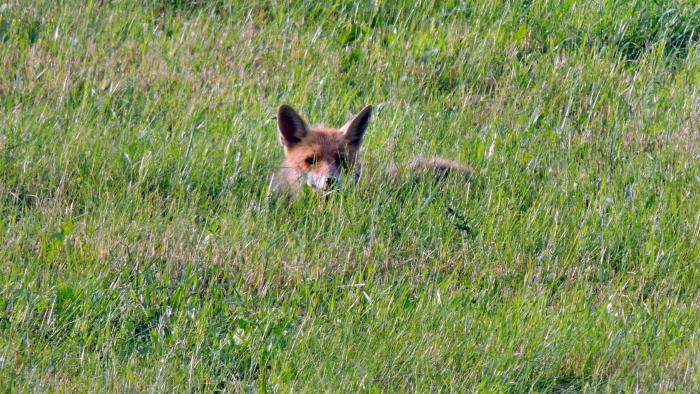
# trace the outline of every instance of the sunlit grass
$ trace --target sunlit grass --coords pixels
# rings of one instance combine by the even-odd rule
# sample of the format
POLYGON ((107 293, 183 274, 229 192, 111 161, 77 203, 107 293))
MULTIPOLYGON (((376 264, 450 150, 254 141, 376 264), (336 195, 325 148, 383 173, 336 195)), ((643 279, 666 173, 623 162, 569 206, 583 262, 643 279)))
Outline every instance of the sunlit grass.
POLYGON ((697 391, 700 386, 700 119, 700 50, 700 7, 691 2, 510 2, 356 1, 243 3, 178 1, 122 2, 10 2, 0 5, 0 329, 0 387, 5 391, 79 390, 208 391, 214 390, 327 391, 697 391), (469 164, 475 170, 473 184, 386 184, 373 177, 324 201, 309 193, 287 203, 268 196, 268 177, 281 161, 274 116, 280 103, 290 103, 311 122, 337 126, 368 103, 376 107, 361 156, 366 169, 377 169, 389 162, 408 163, 413 155, 440 155, 469 164))

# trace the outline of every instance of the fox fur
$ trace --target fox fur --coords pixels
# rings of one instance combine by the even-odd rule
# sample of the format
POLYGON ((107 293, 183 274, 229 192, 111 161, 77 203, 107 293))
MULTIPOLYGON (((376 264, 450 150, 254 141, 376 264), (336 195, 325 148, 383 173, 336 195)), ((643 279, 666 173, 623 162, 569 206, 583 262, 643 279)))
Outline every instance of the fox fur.
MULTIPOLYGON (((270 186, 272 191, 294 194, 307 186, 316 192, 325 194, 337 188, 343 182, 351 181, 355 183, 360 179, 362 167, 357 157, 372 113, 372 106, 367 106, 340 128, 309 127, 304 119, 289 105, 280 105, 277 117, 279 139, 284 151, 284 160, 278 171, 272 175, 270 186)), ((461 177, 468 182, 471 178, 471 171, 467 166, 450 160, 435 157, 427 158, 419 156, 412 159, 407 168, 402 168, 394 164, 387 165, 383 172, 391 179, 395 179, 404 174, 442 178, 455 175, 461 177)))

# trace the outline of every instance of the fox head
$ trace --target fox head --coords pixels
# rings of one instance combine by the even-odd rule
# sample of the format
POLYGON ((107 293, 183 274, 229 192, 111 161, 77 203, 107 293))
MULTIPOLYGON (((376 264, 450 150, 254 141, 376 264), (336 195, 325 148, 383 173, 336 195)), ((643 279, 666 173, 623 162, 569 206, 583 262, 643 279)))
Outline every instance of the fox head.
POLYGON ((371 106, 366 107, 339 129, 320 127, 310 128, 301 116, 291 106, 283 105, 279 108, 277 117, 279 133, 279 139, 284 149, 286 170, 289 183, 298 187, 305 183, 317 192, 323 192, 339 186, 343 180, 349 177, 355 181, 360 177, 360 167, 357 161, 358 152, 368 125, 372 110, 371 106))

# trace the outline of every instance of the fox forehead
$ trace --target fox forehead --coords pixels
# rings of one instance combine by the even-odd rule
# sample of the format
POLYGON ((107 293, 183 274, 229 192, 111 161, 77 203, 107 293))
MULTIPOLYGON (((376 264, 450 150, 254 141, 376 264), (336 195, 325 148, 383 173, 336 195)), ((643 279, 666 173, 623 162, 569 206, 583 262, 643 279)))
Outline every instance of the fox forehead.
POLYGON ((309 130, 309 134, 299 143, 291 147, 285 147, 285 153, 288 158, 296 158, 302 160, 310 156, 314 156, 321 160, 334 157, 341 153, 351 154, 356 153, 350 147, 344 137, 344 133, 338 129, 326 128, 314 128, 309 130))

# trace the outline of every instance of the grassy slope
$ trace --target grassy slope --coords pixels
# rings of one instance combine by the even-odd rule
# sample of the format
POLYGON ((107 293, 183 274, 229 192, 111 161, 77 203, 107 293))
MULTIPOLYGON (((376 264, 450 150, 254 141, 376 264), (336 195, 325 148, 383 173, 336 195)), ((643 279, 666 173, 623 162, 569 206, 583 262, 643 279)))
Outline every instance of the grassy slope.
POLYGON ((69 389, 234 389, 314 390, 477 388, 485 390, 700 390, 700 128, 700 53, 698 39, 700 8, 690 2, 619 5, 612 1, 509 2, 353 1, 279 3, 268 0, 248 4, 167 2, 97 4, 88 2, 21 1, 0 11, 0 377, 1 390, 69 389), (287 206, 266 197, 267 175, 280 160, 273 114, 280 103, 291 103, 311 121, 337 125, 368 102, 378 106, 362 156, 369 167, 388 161, 406 162, 414 153, 439 154, 472 164, 478 180, 468 189, 458 185, 387 188, 374 179, 323 203, 307 195, 287 206))

